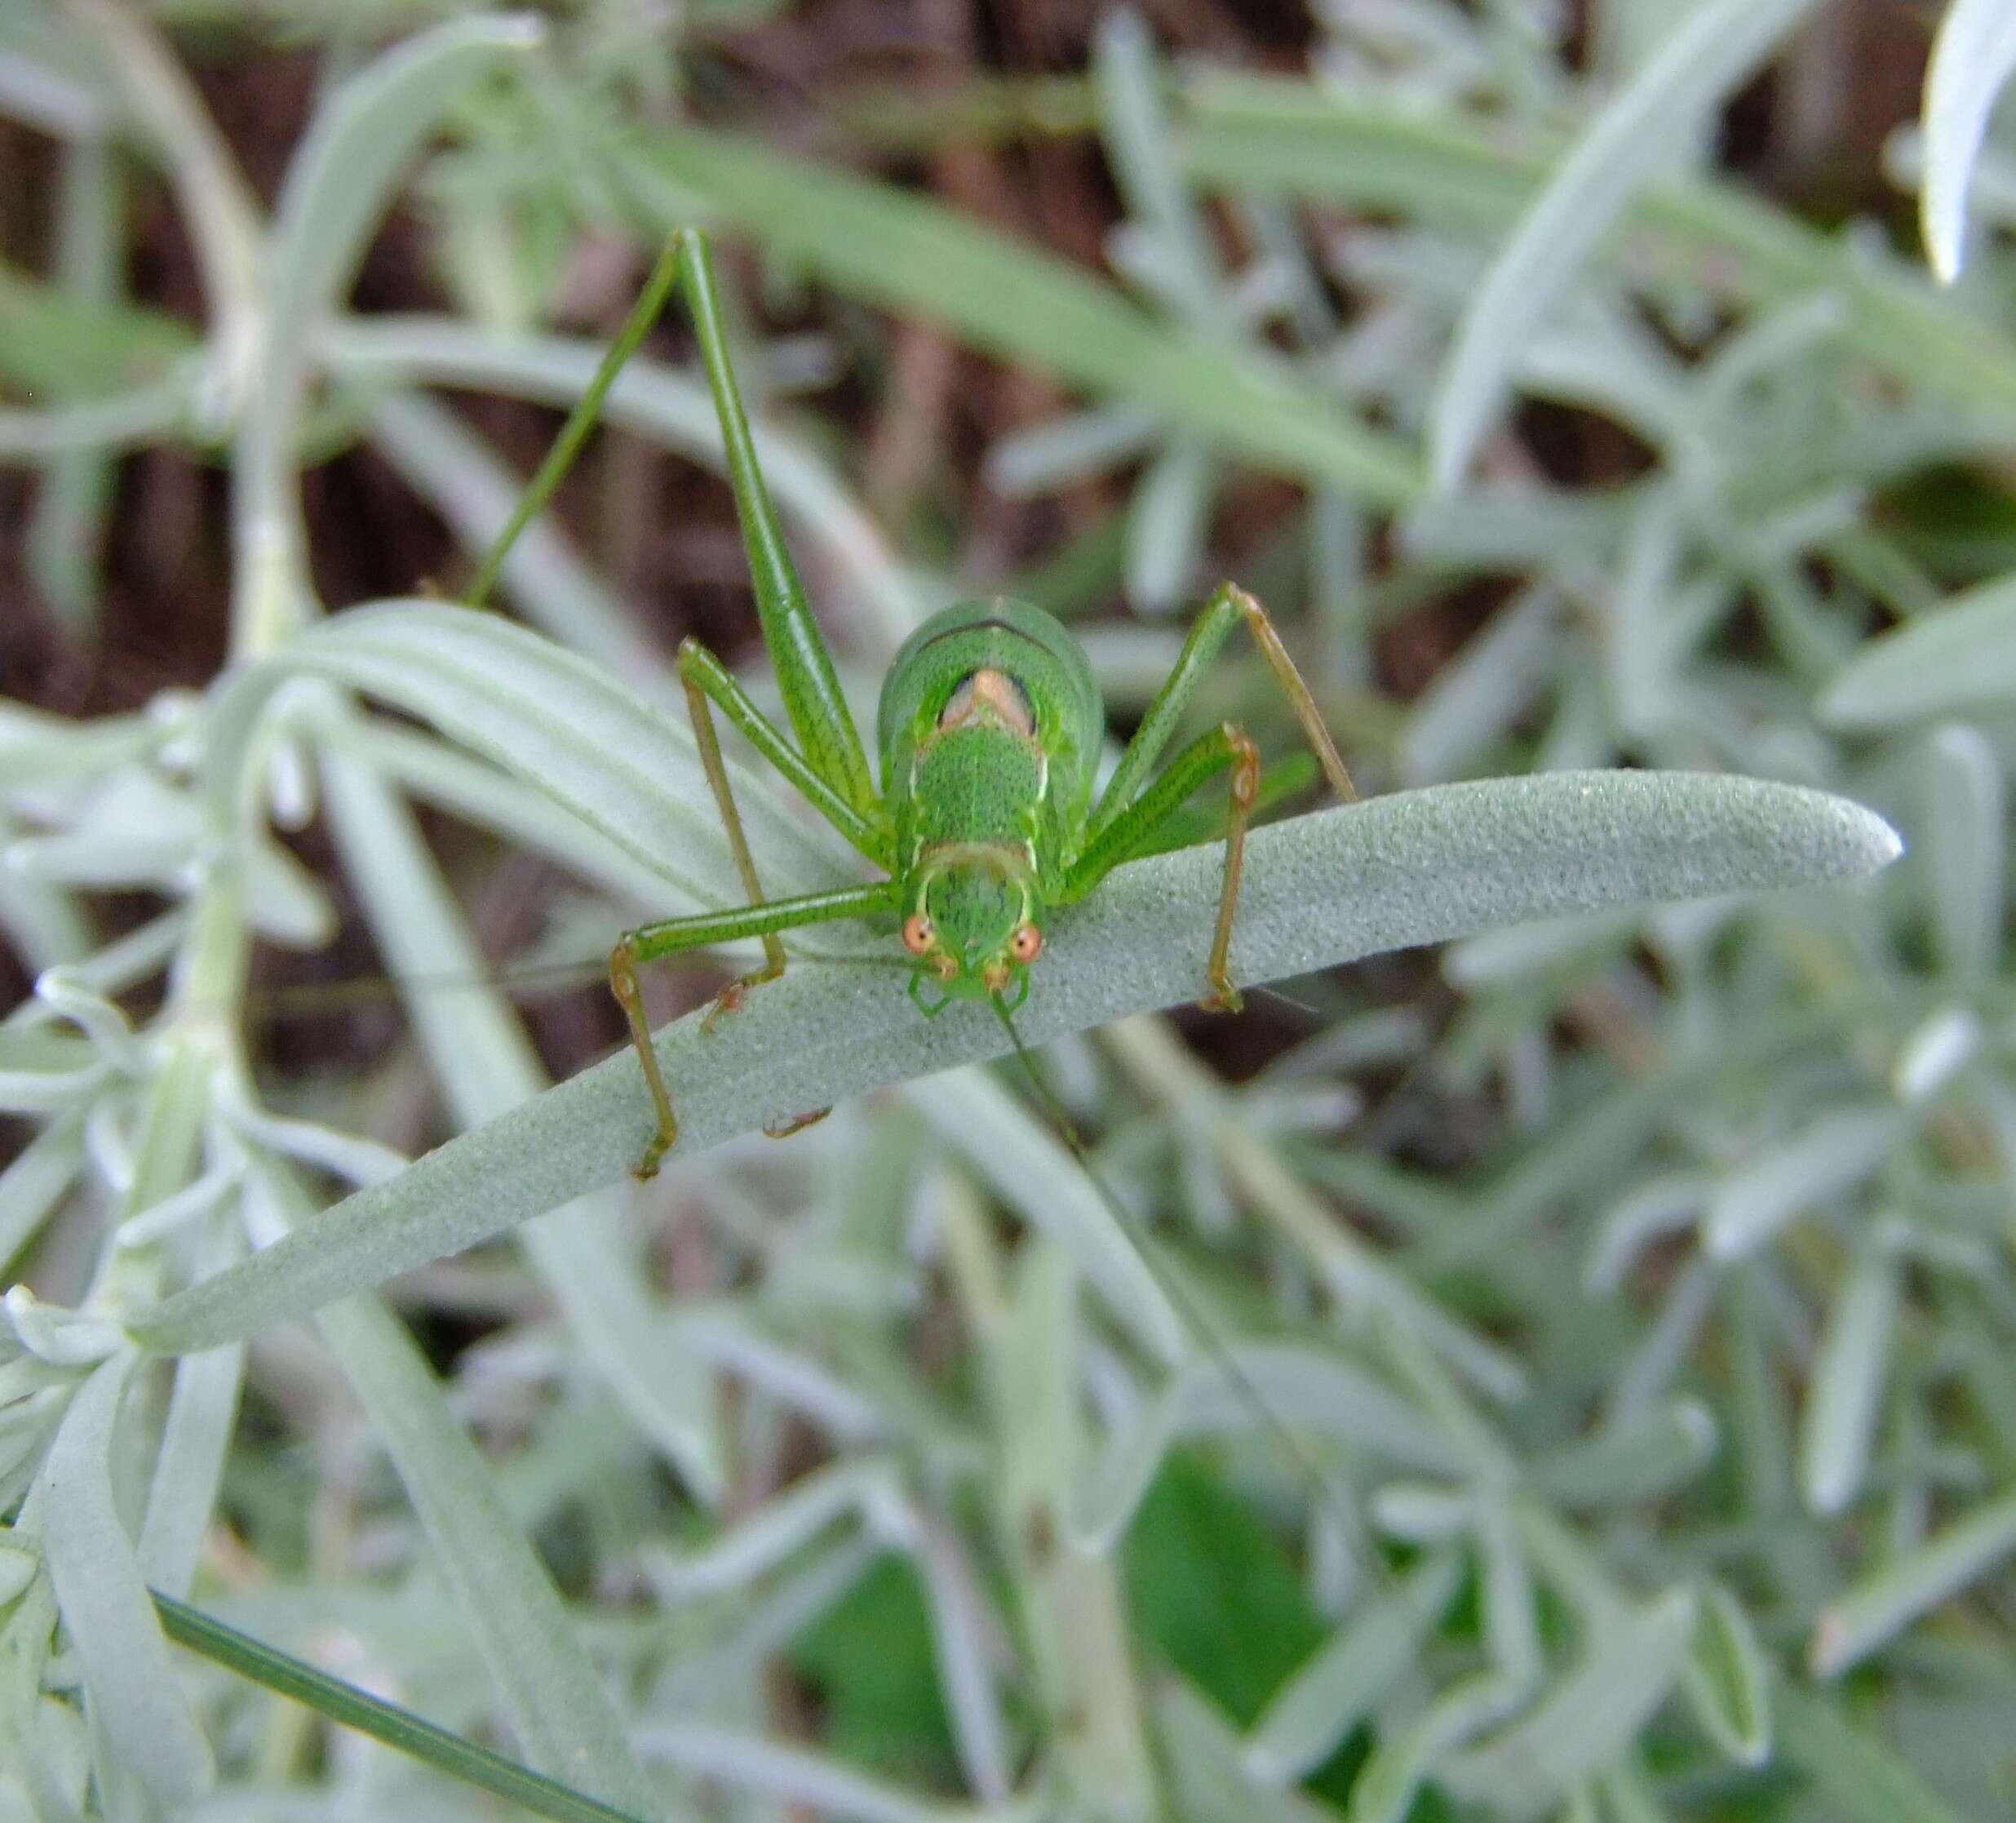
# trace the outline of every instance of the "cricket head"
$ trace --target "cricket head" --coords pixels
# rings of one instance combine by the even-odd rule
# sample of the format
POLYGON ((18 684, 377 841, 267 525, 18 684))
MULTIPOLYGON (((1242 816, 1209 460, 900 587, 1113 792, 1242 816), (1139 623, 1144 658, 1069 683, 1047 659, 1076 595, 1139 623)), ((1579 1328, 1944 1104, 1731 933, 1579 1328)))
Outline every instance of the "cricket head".
POLYGON ((992 844, 960 844, 933 850, 915 876, 902 929, 902 942, 918 962, 911 982, 911 996, 927 1014, 935 1014, 952 1000, 985 1000, 999 995, 1012 1010, 1026 996, 1028 968, 1042 951, 1044 905, 1025 849, 992 844), (937 987, 939 998, 927 998, 929 987, 937 987))

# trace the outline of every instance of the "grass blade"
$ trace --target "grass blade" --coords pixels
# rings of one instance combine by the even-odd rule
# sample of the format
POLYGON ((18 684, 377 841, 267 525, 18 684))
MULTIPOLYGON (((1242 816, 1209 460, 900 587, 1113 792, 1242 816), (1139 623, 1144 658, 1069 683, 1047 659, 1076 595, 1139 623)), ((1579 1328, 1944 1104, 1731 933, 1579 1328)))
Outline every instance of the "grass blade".
POLYGON ((360 1732, 468 1785, 491 1793, 553 1823, 638 1823, 635 1815, 604 1805, 244 1634, 189 1605, 157 1591, 153 1598, 165 1632, 175 1643, 269 1690, 299 1701, 341 1725, 360 1732))
POLYGON ((1052 255, 1019 243, 944 205, 859 177, 782 156, 758 142, 692 129, 661 131, 631 168, 643 205, 667 228, 685 224, 696 195, 747 225, 767 245, 835 286, 868 301, 942 326, 984 352, 1104 396, 1136 401, 1261 468, 1335 486, 1373 504, 1399 505, 1420 491, 1413 455, 1394 438, 1359 424, 1318 393, 1261 362, 1165 326, 1105 282, 1052 255))

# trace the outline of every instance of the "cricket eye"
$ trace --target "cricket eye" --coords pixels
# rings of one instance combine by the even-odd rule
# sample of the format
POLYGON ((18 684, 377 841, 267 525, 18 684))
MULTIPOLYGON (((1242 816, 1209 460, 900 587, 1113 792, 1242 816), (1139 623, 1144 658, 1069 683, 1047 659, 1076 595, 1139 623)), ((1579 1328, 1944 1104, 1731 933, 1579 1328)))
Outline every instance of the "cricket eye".
POLYGON ((934 925, 928 917, 920 912, 911 915, 902 925, 902 937, 906 947, 913 954, 922 956, 929 949, 935 934, 934 925))
POLYGON ((1016 961, 1026 965, 1033 962, 1042 950, 1043 941, 1042 932, 1034 924, 1026 923, 1017 928, 1010 940, 1008 951, 1016 961))

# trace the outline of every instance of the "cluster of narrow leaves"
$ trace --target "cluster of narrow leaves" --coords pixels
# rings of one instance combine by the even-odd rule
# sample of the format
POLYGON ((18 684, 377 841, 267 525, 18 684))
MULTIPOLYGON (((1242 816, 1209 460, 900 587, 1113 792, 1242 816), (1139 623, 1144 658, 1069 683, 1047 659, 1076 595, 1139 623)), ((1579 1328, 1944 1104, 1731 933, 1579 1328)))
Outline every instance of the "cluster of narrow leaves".
MULTIPOLYGON (((1972 301, 2008 274, 1984 246, 1949 297, 1899 254, 1819 234, 1707 173, 1713 109, 1817 7, 1612 0, 1571 76, 1542 7, 1334 8, 1307 80, 1160 69, 1143 25, 1117 12, 1043 129, 1100 135, 1129 216, 1099 279, 935 203, 641 107, 655 67, 589 8, 558 29, 473 16, 411 38, 332 82, 263 220, 171 49, 110 0, 0 19, 0 104, 64 142, 64 238, 47 282, 0 274, 0 452, 40 468, 38 581, 80 626, 95 601, 93 529, 119 450, 164 442, 221 452, 234 498, 233 662, 202 699, 86 725, 0 704, 0 925, 38 974, 35 996, 0 1024, 0 1098, 35 1136, 0 1178, 0 1255, 33 1277, 7 1294, 0 1339, 0 1815, 257 1813, 313 1785, 320 1812, 378 1816, 466 1809, 483 1742, 538 1775, 513 1794, 552 1815, 1992 1816, 2010 1797, 2011 1614, 1994 1573, 2016 1546, 2004 703, 2016 691, 2016 595, 1904 485, 2016 433, 2016 346, 1972 301), (550 293, 556 246, 613 216, 646 241, 702 211, 835 290, 1042 370, 1085 408, 1000 446, 990 472, 1005 490, 1137 467, 1058 605, 1122 585, 1150 620, 1144 641, 1089 642, 1118 700, 1176 639, 1221 484, 1255 468, 1306 486, 1292 534, 1250 579, 1280 606, 1366 782, 1423 788, 1265 832, 1255 845, 1234 968, 1260 981, 1460 938, 1442 956, 1451 1009, 1395 1006, 1365 981, 1307 980, 1308 1036, 1237 1089, 1153 1013, 1196 991, 1216 858, 1160 859, 1060 923, 1026 1013, 1119 1212, 1021 1094, 998 1026, 916 1018, 886 934, 843 928, 703 1037, 690 1021, 663 1046, 688 1138, 649 1195, 629 1188, 647 1120, 634 1065, 619 1057, 557 1087, 503 998, 481 982, 470 920, 416 806, 550 858, 581 884, 593 929, 728 900, 736 881, 665 672, 622 602, 555 528, 537 526, 502 579, 535 632, 422 601, 322 612, 307 580, 299 465, 364 438, 479 552, 518 482, 431 388, 565 401, 597 352, 522 320, 550 293), (318 816, 349 900, 406 987, 410 1048, 355 1081, 263 1076, 244 1036, 255 942, 312 947, 335 922, 284 834, 318 816), (269 1661, 211 1645, 258 1683, 178 1655, 193 1603, 447 1732, 402 1743, 430 1765, 330 1735, 319 1749, 269 1661), (119 172, 136 150, 175 189, 207 283, 209 318, 183 325, 119 303, 119 172), (346 313, 356 263, 426 147, 441 259, 467 308, 434 318, 346 313), (1612 419, 1648 452, 1643 472, 1600 493, 1550 483, 1507 424, 1514 392, 1612 419), (1372 694, 1380 618, 1481 579, 1503 604, 1404 707, 1372 694), (463 1133, 409 1165, 384 1138, 424 1082, 463 1133), (425 1318, 476 1319, 445 1382, 385 1289, 425 1318), (136 890, 155 908, 105 943, 96 895, 136 890), (785 1148, 755 1136, 811 1106, 835 1113, 785 1148)), ((862 682, 954 579, 893 553, 809 445, 771 430, 760 448, 808 567, 849 612, 862 682)), ((844 876, 845 855, 757 777, 738 774, 758 862, 773 891, 844 876)), ((627 430, 717 461, 704 391, 640 361, 610 396, 627 430)), ((862 131, 945 140, 1021 127, 1012 95, 864 110, 862 131)), ((1925 159, 1989 212, 1978 92, 1927 122, 1925 159)))

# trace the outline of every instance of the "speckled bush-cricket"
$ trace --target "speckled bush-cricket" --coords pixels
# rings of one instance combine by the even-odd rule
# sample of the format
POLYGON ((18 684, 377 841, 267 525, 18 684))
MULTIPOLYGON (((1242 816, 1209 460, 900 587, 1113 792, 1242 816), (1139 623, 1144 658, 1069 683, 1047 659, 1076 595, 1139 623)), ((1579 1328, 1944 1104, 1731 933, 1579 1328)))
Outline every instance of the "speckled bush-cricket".
POLYGON ((478 574, 469 599, 481 601, 512 539, 548 498, 592 425, 606 390, 676 286, 684 295, 718 413, 764 642, 795 742, 771 721, 711 650, 689 636, 677 654, 697 747, 747 894, 746 906, 652 922, 623 934, 609 954, 609 980, 627 1020, 658 1124, 636 1170, 649 1178, 677 1136, 676 1115, 654 1056, 638 982, 638 965, 735 939, 761 938, 764 965, 723 991, 708 1023, 786 967, 781 933, 815 923, 850 918, 893 920, 912 961, 911 995, 927 1017, 955 999, 988 1000, 1006 1021, 1029 992, 1049 908, 1083 899, 1121 864, 1163 847, 1194 793, 1226 774, 1229 801, 1221 898, 1203 971, 1209 1006, 1236 1009, 1239 998, 1227 969, 1247 828, 1261 781, 1256 743, 1233 721, 1207 730, 1158 768, 1192 696, 1235 624, 1243 621, 1274 675, 1336 790, 1355 794, 1312 697, 1262 606, 1235 585, 1221 586, 1199 616, 1102 791, 1093 790, 1105 722, 1101 695, 1084 650, 1060 622, 1033 605, 1000 597, 963 601, 932 615, 902 645, 884 679, 877 719, 880 786, 788 552, 757 459, 729 355, 706 237, 687 229, 672 237, 627 323, 478 574), (714 721, 716 710, 884 879, 792 898, 767 900, 731 792, 714 721))

